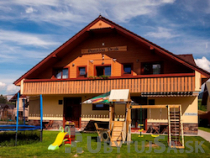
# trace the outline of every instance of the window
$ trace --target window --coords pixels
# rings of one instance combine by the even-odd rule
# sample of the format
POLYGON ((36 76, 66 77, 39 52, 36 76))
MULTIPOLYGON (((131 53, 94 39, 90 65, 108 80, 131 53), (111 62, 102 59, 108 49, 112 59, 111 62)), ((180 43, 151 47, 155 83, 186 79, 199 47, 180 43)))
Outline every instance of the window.
POLYGON ((96 75, 99 76, 106 75, 107 76, 111 76, 111 66, 96 66, 96 75))
POLYGON ((92 110, 109 110, 109 104, 93 104, 92 106, 92 110))
POLYGON ((162 67, 160 63, 144 63, 142 66, 142 74, 161 74, 162 70, 162 67))
POLYGON ((68 78, 68 68, 63 68, 65 69, 56 69, 55 71, 55 75, 54 76, 58 79, 64 79, 68 78))
POLYGON ((78 71, 78 77, 86 77, 87 73, 86 71, 86 67, 79 67, 78 69, 79 73, 78 71))
POLYGON ((131 76, 132 72, 132 64, 123 64, 123 74, 125 75, 126 74, 130 74, 131 76))

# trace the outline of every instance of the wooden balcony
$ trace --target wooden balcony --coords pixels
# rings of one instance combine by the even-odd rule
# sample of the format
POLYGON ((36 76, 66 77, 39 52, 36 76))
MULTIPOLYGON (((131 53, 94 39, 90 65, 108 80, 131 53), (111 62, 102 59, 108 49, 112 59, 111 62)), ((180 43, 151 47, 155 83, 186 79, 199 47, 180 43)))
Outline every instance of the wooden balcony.
POLYGON ((164 75, 156 75, 148 76, 150 75, 144 76, 146 75, 137 76, 130 78, 115 78, 111 77, 110 79, 102 80, 101 79, 95 80, 85 79, 81 80, 75 79, 57 80, 53 79, 31 80, 24 80, 22 87, 22 94, 26 95, 49 94, 91 94, 104 93, 109 91, 112 89, 130 89, 130 93, 151 92, 193 92, 195 89, 195 78, 194 74, 185 74, 183 77, 183 74, 178 74, 168 75, 162 74, 164 75))

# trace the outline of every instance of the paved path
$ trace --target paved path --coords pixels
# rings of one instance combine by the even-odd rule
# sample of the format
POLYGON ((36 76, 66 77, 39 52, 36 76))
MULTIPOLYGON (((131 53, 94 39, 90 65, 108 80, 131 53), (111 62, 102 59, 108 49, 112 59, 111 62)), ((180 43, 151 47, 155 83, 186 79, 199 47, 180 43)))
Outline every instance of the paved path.
POLYGON ((201 131, 203 130, 198 130, 198 136, 200 136, 206 140, 210 142, 210 133, 209 132, 201 131))

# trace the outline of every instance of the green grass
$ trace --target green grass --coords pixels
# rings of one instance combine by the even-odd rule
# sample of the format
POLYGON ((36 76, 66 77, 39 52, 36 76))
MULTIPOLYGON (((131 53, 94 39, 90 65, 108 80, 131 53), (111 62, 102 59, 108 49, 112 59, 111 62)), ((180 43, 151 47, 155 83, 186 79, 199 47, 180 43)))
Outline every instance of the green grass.
POLYGON ((199 130, 202 130, 210 133, 210 127, 198 127, 199 130))
MULTIPOLYGON (((97 134, 93 133, 94 134, 88 134, 82 133, 82 142, 77 142, 77 147, 81 147, 84 152, 78 155, 78 157, 86 157, 84 158, 93 157, 119 157, 117 158, 124 157, 131 157, 135 158, 140 157, 165 157, 163 158, 170 157, 210 157, 210 143, 206 141, 200 137, 185 137, 185 142, 192 141, 190 145, 193 146, 194 149, 192 153, 185 153, 191 149, 186 147, 183 153, 179 153, 179 150, 177 151, 178 153, 174 153, 174 151, 167 152, 168 149, 167 144, 167 136, 165 136, 165 140, 161 140, 162 145, 152 148, 152 151, 150 153, 146 153, 149 149, 149 147, 145 147, 145 151, 141 153, 135 153, 134 143, 130 145, 130 153, 127 152, 127 145, 123 144, 121 148, 119 154, 116 147, 109 153, 104 153, 104 151, 106 144, 102 142, 101 149, 97 154, 89 152, 88 147, 91 147, 96 150, 97 144, 96 140, 97 134), (202 141, 205 141, 202 146, 205 152, 206 153, 202 153, 199 149, 197 154, 194 148, 197 140, 198 144, 202 141), (156 153, 153 151, 163 147, 163 145, 166 145, 166 150, 162 153, 156 153), (87 144, 87 137, 91 135, 91 144, 87 144)), ((7 157, 5 158, 16 157, 37 157, 35 158, 44 157, 48 157, 52 158, 57 157, 73 157, 76 153, 76 148, 74 147, 71 148, 71 153, 65 153, 65 146, 63 144, 59 150, 51 151, 47 150, 48 146, 53 143, 55 139, 58 132, 52 131, 44 131, 43 136, 43 142, 39 142, 31 144, 9 147, 0 147, 0 158, 7 157)), ((146 135, 142 138, 139 138, 137 134, 132 134, 132 141, 138 141, 138 148, 140 151, 142 141, 144 141, 147 146, 150 141, 154 143, 154 139, 150 135, 146 135)), ((0 137, 1 139, 1 134, 0 137)))
POLYGON ((205 111, 207 111, 207 107, 204 105, 202 105, 202 99, 198 99, 198 110, 205 111))

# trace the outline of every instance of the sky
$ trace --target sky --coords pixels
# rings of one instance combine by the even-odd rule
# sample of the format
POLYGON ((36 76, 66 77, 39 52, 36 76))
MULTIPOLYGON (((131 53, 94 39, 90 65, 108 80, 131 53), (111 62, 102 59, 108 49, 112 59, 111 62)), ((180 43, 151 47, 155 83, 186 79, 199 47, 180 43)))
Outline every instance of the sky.
POLYGON ((196 64, 205 70, 210 71, 210 0, 121 0, 61 0, 1 0, 0 3, 0 94, 15 94, 20 88, 13 85, 13 82, 34 66, 45 57, 74 35, 88 24, 98 17, 100 14, 105 17, 127 29, 176 54, 193 54, 196 64))

